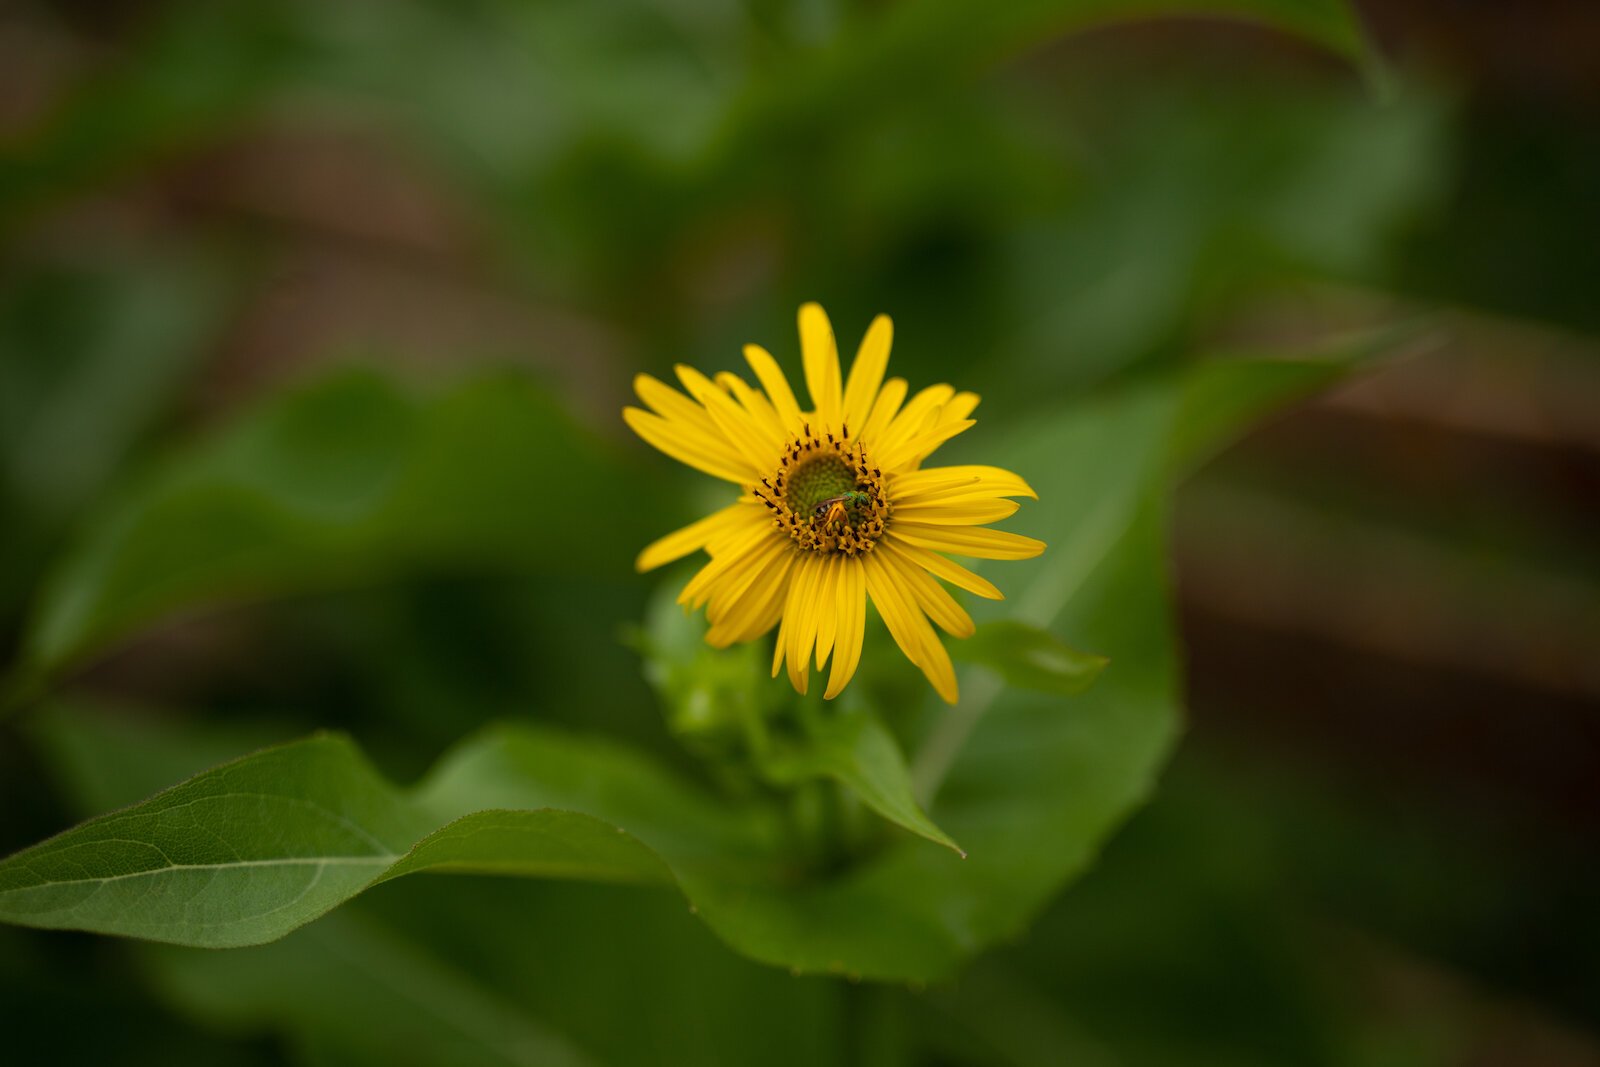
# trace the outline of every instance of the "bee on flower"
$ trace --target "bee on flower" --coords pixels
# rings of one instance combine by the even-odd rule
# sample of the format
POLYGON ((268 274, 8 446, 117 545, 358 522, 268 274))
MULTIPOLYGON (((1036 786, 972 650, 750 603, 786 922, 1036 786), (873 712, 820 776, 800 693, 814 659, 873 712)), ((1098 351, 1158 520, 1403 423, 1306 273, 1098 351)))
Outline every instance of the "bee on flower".
POLYGON ((625 422, 653 447, 690 466, 739 487, 734 503, 645 547, 636 564, 644 572, 702 550, 711 557, 680 593, 679 603, 708 611, 708 642, 717 648, 755 639, 778 626, 772 676, 785 667, 796 691, 806 693, 813 659, 819 672, 832 656, 825 698, 835 697, 854 675, 860 659, 869 598, 900 648, 948 703, 959 698, 953 664, 929 620, 956 638, 972 635, 974 622, 937 579, 986 598, 1002 599, 998 587, 947 557, 1025 560, 1044 551, 1041 541, 986 526, 1016 512, 1015 497, 1038 497, 1022 478, 996 466, 923 467, 937 447, 970 427, 978 396, 941 383, 909 397, 905 380, 885 377, 892 339, 892 322, 882 314, 872 322, 844 379, 832 328, 821 306, 808 302, 799 311, 799 331, 810 407, 802 408, 774 357, 756 344, 743 351, 760 389, 729 372, 710 378, 683 364, 675 369, 687 395, 646 374, 636 377, 635 390, 648 409, 625 408, 625 422))

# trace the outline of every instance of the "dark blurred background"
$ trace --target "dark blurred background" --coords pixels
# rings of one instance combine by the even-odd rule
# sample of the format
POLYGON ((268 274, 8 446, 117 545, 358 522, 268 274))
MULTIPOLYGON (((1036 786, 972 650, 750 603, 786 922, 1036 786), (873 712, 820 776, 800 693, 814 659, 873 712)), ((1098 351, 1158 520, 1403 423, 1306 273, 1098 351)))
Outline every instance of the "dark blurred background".
MULTIPOLYGON (((21 3, 0 11, 0 646, 15 652, 38 576, 120 475, 290 383, 354 362, 427 383, 512 364, 544 380, 599 433, 617 439, 631 374, 681 361, 730 369, 746 340, 788 351, 798 302, 821 299, 849 338, 878 310, 895 316, 901 373, 975 384, 992 414, 1051 403, 1213 351, 1290 351, 1354 328, 1426 315, 1426 339, 1256 430, 1179 489, 1172 538, 1190 710, 1188 733, 1156 797, 1024 943, 986 956, 956 990, 863 993, 850 1046, 861 1061, 961 1063, 1600 1064, 1600 125, 1600 5, 1403 0, 1358 5, 1372 48, 1230 18, 1110 19, 1118 5, 1022 5, 992 33, 963 26, 955 5, 710 0, 651 3, 21 3)), ((570 655, 551 599, 590 603, 603 644, 591 673, 624 707, 649 705, 631 658, 602 629, 637 606, 629 575, 556 589, 444 574, 379 591, 302 600, 161 627, 72 676, 73 695, 300 730, 326 725, 361 731, 393 774, 415 774, 465 729, 510 707, 570 655)), ((172 991, 141 992, 121 948, 90 939, 5 932, 0 967, 13 1024, 67 1029, 77 1013, 98 1014, 125 1045, 215 1062, 342 1059, 264 1025, 175 1012, 172 991)), ((75 805, 11 726, 0 756, 0 847, 17 848, 70 822, 75 805)), ((65 1060, 100 1055, 95 1033, 76 1033, 55 1048, 65 1060)))

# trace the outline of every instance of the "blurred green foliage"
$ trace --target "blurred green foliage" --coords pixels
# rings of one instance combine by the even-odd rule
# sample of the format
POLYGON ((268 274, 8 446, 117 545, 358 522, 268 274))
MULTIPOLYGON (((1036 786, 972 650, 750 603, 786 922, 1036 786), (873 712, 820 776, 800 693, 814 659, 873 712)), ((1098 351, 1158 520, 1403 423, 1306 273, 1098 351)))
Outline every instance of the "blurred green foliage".
POLYGON ((647 533, 637 519, 653 505, 647 481, 629 476, 619 458, 583 443, 584 433, 550 399, 517 380, 476 382, 425 404, 402 394, 382 378, 364 374, 326 381, 293 396, 151 475, 92 519, 93 534, 61 564, 30 626, 23 667, 46 676, 139 624, 148 624, 173 607, 361 583, 411 569, 466 564, 491 570, 582 573, 607 567, 647 533), (645 487, 619 493, 618 484, 643 480, 645 487))
POLYGON ((0 608, 13 617, 54 541, 106 485, 126 456, 170 408, 174 395, 198 366, 206 340, 216 327, 225 290, 202 257, 170 255, 108 256, 91 264, 55 262, 13 266, 0 298, 0 455, 6 460, 0 475, 0 507, 9 518, 0 529, 0 548, 8 564, 0 573, 0 608))
MULTIPOLYGON (((339 767, 268 775, 268 787, 313 795, 355 788, 382 822, 385 857, 431 836, 415 866, 630 881, 675 876, 688 898, 657 888, 466 877, 397 879, 270 945, 224 952, 0 929, 0 1019, 22 1061, 212 1062, 1414 1064, 1460 1063, 1472 995, 1400 1016, 1353 992, 1402 962, 1440 960, 1595 1026, 1594 928, 1550 921, 1557 973, 1518 972, 1514 940, 1531 898, 1582 915, 1555 872, 1515 870, 1301 782, 1240 781, 1225 753, 1190 751, 1155 793, 1182 722, 1165 547, 1168 490, 1248 423, 1411 336, 1316 322, 1262 344, 1247 329, 1261 309, 1333 290, 1422 292, 1595 326, 1582 269, 1542 286, 1547 216, 1527 188, 1580 198, 1581 174, 1496 155, 1452 196, 1481 204, 1526 268, 1508 288, 1441 210, 1460 133, 1450 96, 1392 77, 1340 0, 1027 0, 980 13, 952 0, 881 4, 818 0, 320 4, 297 2, 140 7, 33 121, 0 139, 0 630, 12 655, 0 750, 0 844, 18 848, 234 757, 326 727, 349 732, 377 769, 338 741, 339 767), (716 370, 753 339, 784 352, 801 299, 823 300, 847 336, 879 310, 896 316, 898 371, 983 391, 978 427, 949 457, 1013 465, 1041 491, 1012 525, 1052 544, 1045 557, 995 574, 1012 599, 974 608, 988 634, 952 713, 871 654, 838 714, 786 726, 773 716, 760 653, 715 654, 627 568, 639 545, 699 512, 701 488, 587 421, 571 383, 591 374, 611 411, 627 374, 681 360, 716 370), (603 325, 595 351, 551 342, 544 376, 476 369, 500 348, 434 354, 475 368, 406 382, 381 343, 334 354, 359 366, 243 399, 225 394, 241 328, 295 227, 194 184, 257 136, 304 132, 376 135, 471 231, 472 271, 514 295, 603 325), (1154 47, 1107 27, 1176 15, 1218 16, 1263 28, 1154 47), (438 828, 476 809, 551 806, 589 815, 509 815, 438 828), (97 203, 145 204, 143 223, 106 222, 97 203), (790 969, 937 982, 861 986, 790 969), (1158 796, 1071 892, 1119 823, 1158 796)), ((98 928, 151 935, 196 890, 230 923, 289 909, 239 941, 278 935, 367 886, 369 871, 317 897, 183 880, 123 900, 98 928)), ((203 847, 305 857, 328 829, 287 818, 203 847)), ((0 867, 0 909, 37 907, 24 857, 0 867)), ((1570 226, 1568 262, 1593 253, 1570 226)), ((49 20, 84 33, 69 4, 49 20)))

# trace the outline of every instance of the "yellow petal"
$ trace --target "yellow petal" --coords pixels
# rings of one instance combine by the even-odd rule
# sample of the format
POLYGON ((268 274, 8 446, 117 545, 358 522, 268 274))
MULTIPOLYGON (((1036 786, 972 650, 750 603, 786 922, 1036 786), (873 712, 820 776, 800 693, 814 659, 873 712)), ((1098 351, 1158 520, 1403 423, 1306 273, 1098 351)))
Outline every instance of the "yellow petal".
POLYGON ((884 459, 882 466, 897 469, 913 469, 918 467, 935 451, 950 439, 974 425, 968 418, 979 403, 978 394, 961 391, 940 407, 931 426, 906 446, 903 454, 884 459))
POLYGON ((917 466, 921 461, 947 441, 975 425, 975 421, 970 419, 948 420, 936 418, 925 430, 883 450, 879 460, 875 454, 875 461, 884 469, 901 469, 917 466))
POLYGON ((940 499, 935 503, 896 504, 894 514, 899 520, 944 525, 983 525, 999 521, 1016 513, 1020 506, 1016 501, 997 498, 978 498, 948 502, 940 499))
POLYGON ((826 429, 839 430, 842 422, 841 413, 840 371, 836 342, 830 322, 820 305, 810 302, 800 308, 798 319, 805 375, 817 420, 826 429))
POLYGON ((742 516, 745 505, 735 503, 662 538, 646 547, 636 559, 636 569, 642 573, 679 559, 705 546, 714 534, 727 528, 742 516))
POLYGON ((908 388, 906 381, 900 378, 891 378, 883 384, 875 401, 865 426, 859 429, 857 435, 858 439, 868 444, 875 444, 876 440, 886 429, 896 415, 907 394, 908 388))
MULTIPOLYGON (((790 619, 786 612, 781 612, 778 632, 775 641, 773 659, 771 669, 771 677, 776 679, 781 669, 787 647, 787 637, 790 626, 790 619)), ((796 576, 791 572, 790 584, 785 593, 785 604, 786 604, 796 576)))
POLYGON ((927 494, 956 495, 969 493, 993 496, 1025 496, 1037 500, 1037 493, 1020 476, 1002 468, 983 465, 956 465, 930 468, 897 474, 892 483, 891 495, 897 503, 927 494))
POLYGON ((892 344, 892 322, 886 315, 879 315, 874 319, 862 341, 848 376, 844 392, 842 418, 844 427, 855 426, 858 433, 864 429, 882 383, 892 344))
POLYGON ((773 405, 785 431, 790 436, 797 436, 802 428, 803 416, 785 376, 773 357, 763 348, 754 344, 745 346, 744 351, 746 359, 773 405))
POLYGON ((761 392, 753 388, 741 378, 729 372, 719 372, 715 379, 717 385, 732 394, 749 415, 758 428, 774 449, 780 449, 787 439, 788 434, 770 400, 761 392))
POLYGON ((937 625, 951 635, 960 638, 970 637, 975 631, 975 625, 969 614, 927 572, 896 550, 892 544, 885 542, 875 551, 884 553, 884 558, 901 582, 903 588, 909 591, 920 608, 937 625))
POLYGON ((843 558, 835 554, 827 557, 822 570, 815 599, 817 616, 817 634, 814 660, 816 668, 820 672, 826 659, 833 647, 837 631, 837 585, 843 558))
POLYGON ((958 587, 979 596, 995 600, 1005 599, 1000 590, 987 580, 945 557, 905 541, 890 530, 885 543, 892 542, 900 552, 932 574, 958 587))
MULTIPOLYGON (((780 537, 768 522, 756 515, 751 518, 741 517, 738 524, 731 527, 725 536, 721 536, 707 544, 713 558, 695 574, 680 592, 676 602, 695 608, 701 607, 713 593, 717 584, 729 580, 736 580, 743 567, 749 567, 752 556, 764 541, 778 542, 780 537)), ((747 506, 746 510, 753 512, 759 510, 747 506)))
POLYGON ((775 464, 781 444, 777 439, 764 435, 749 413, 734 402, 728 394, 694 368, 679 364, 674 368, 681 380, 693 396, 702 403, 716 425, 731 445, 756 473, 766 472, 775 464))
POLYGON ((804 696, 808 686, 810 649, 816 637, 816 590, 820 580, 823 559, 815 554, 808 554, 799 561, 797 572, 791 583, 789 598, 784 610, 784 626, 788 646, 785 653, 789 678, 795 690, 804 696))
POLYGON ((1046 547, 1043 542, 1010 532, 978 527, 953 527, 894 520, 893 532, 895 536, 907 542, 933 551, 986 559, 1028 559, 1039 555, 1046 547))
POLYGON ((836 696, 852 678, 859 664, 864 636, 866 591, 864 566, 860 559, 847 559, 843 561, 837 587, 837 630, 829 680, 824 696, 828 700, 836 696))
POLYGON ((915 436, 931 428, 937 415, 938 409, 954 395, 954 389, 945 383, 920 390, 894 417, 873 443, 876 455, 884 455, 896 449, 915 436))
POLYGON ((743 599, 748 591, 760 578, 762 574, 778 557, 791 554, 793 549, 787 538, 775 537, 758 540, 747 552, 727 553, 719 557, 731 560, 728 567, 708 589, 706 595, 708 621, 714 624, 720 621, 731 606, 743 599))
POLYGON ((743 485, 752 481, 751 472, 743 457, 732 448, 713 448, 686 430, 682 425, 638 408, 624 408, 624 420, 631 429, 652 446, 683 463, 710 475, 743 485))
POLYGON ((979 395, 970 391, 957 392, 944 406, 942 418, 957 420, 968 418, 979 404, 981 399, 979 395))
POLYGON ((958 700, 958 689, 953 666, 945 649, 920 609, 914 605, 909 593, 901 588, 886 561, 878 559, 875 551, 863 557, 868 592, 896 643, 912 662, 920 668, 942 698, 953 705, 958 700))
POLYGON ((706 634, 706 642, 716 648, 725 648, 737 642, 753 640, 770 630, 779 620, 787 595, 795 556, 793 552, 784 552, 777 555, 761 572, 745 593, 722 612, 706 634))
POLYGON ((634 377, 634 389, 643 402, 652 410, 666 419, 685 424, 715 440, 721 436, 717 430, 709 415, 702 406, 669 385, 650 375, 641 373, 634 377))

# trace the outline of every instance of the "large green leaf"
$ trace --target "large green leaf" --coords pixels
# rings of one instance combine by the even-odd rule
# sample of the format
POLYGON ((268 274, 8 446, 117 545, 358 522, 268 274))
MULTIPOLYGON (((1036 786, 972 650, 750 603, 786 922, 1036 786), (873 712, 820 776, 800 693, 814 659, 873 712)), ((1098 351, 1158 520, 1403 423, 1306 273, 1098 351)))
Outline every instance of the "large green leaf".
MULTIPOLYGON (((269 750, 213 769, 133 807, 89 822, 0 863, 0 917, 36 927, 84 929, 189 945, 228 947, 272 941, 379 881, 421 871, 476 872, 628 882, 670 882, 671 875, 652 851, 616 827, 584 814, 557 810, 479 811, 456 818, 437 789, 411 799, 384 782, 346 739, 327 735, 269 750)), ((508 734, 486 739, 477 752, 513 757, 526 748, 530 760, 559 759, 567 767, 606 756, 562 743, 508 734)), ((634 781, 640 795, 663 802, 667 819, 682 812, 670 805, 670 786, 656 792, 634 781)), ((613 781, 630 767, 611 767, 613 781)), ((698 827, 687 821, 681 831, 691 835, 698 827)))
POLYGON ((393 865, 411 845, 434 828, 414 806, 401 804, 346 740, 326 736, 261 753, 202 774, 139 805, 91 821, 8 859, 0 868, 0 912, 10 921, 48 928, 74 928, 210 946, 242 945, 270 940, 339 904, 393 865))
POLYGON ((56 670, 175 610, 345 586, 421 567, 537 571, 610 571, 647 535, 639 516, 651 505, 651 486, 640 478, 626 500, 613 488, 628 481, 623 467, 530 383, 511 377, 475 381, 428 400, 409 394, 378 375, 353 371, 293 392, 246 417, 218 438, 176 456, 125 490, 100 516, 81 545, 56 568, 31 619, 24 666, 37 677, 56 670), (564 522, 563 516, 582 513, 584 523, 564 522))
POLYGON ((384 879, 425 871, 573 878, 622 883, 672 883, 672 874, 659 857, 632 837, 603 821, 573 812, 543 809, 527 811, 483 811, 466 815, 420 841, 384 874, 384 879))

